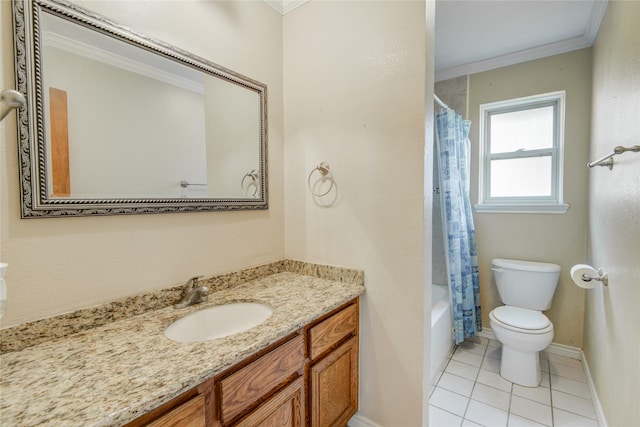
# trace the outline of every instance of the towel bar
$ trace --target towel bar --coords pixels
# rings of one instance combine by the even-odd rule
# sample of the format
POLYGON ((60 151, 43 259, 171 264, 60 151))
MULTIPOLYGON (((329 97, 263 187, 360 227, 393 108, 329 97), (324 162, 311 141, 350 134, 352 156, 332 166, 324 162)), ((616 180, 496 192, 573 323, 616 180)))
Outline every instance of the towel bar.
POLYGON ((640 145, 635 145, 630 147, 616 146, 613 150, 613 152, 597 160, 588 163, 587 165, 590 169, 596 166, 605 166, 612 170, 614 163, 613 156, 621 154, 627 151, 640 152, 640 145))

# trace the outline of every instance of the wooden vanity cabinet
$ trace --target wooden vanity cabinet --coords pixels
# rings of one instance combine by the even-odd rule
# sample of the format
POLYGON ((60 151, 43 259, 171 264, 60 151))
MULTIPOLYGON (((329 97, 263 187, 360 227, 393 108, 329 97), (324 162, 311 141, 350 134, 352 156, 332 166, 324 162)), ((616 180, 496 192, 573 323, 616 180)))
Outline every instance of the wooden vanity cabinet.
POLYGON ((225 427, 233 426, 250 427, 344 427, 358 409, 358 338, 359 300, 357 298, 308 325, 293 334, 178 397, 129 423, 128 427, 148 426, 157 427, 225 427))

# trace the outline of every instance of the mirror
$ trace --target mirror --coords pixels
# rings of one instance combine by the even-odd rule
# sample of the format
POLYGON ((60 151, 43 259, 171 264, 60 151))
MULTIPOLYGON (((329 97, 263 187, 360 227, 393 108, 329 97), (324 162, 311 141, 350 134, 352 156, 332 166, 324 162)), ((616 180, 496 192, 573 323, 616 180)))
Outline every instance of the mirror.
POLYGON ((182 50, 139 34, 72 4, 49 0, 17 0, 13 2, 18 90, 27 97, 27 106, 18 112, 21 201, 23 218, 251 209, 267 209, 266 132, 266 85, 246 77, 182 50))

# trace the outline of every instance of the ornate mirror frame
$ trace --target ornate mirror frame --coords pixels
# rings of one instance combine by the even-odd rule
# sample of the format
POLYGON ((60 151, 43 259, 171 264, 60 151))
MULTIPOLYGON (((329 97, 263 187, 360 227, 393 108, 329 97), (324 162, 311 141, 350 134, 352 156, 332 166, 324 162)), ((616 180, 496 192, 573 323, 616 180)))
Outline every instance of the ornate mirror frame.
POLYGON ((25 96, 28 104, 18 111, 18 138, 19 174, 22 218, 28 218, 163 213, 268 209, 267 184, 267 89, 266 85, 163 42, 155 40, 115 23, 90 11, 60 0, 13 0, 15 62, 17 90, 25 96), (107 198, 100 199, 80 198, 49 198, 45 144, 45 118, 43 105, 42 54, 40 19, 42 13, 49 13, 172 60, 197 70, 225 80, 257 93, 259 98, 260 121, 259 164, 258 179, 258 189, 249 198, 227 199, 203 198, 107 198))

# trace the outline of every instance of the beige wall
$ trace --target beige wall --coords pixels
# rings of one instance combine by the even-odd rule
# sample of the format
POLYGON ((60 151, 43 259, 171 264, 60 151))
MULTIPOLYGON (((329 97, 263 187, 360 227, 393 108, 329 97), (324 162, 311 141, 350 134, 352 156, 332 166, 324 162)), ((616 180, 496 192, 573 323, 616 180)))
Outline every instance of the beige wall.
MULTIPOLYGON (((383 426, 416 426, 422 424, 423 357, 428 357, 423 348, 425 254, 430 262, 430 245, 424 246, 424 225, 430 242, 431 198, 427 197, 424 213, 425 99, 425 50, 425 8, 425 2, 382 2, 378 1, 326 2, 316 1, 291 12, 284 17, 286 136, 285 231, 286 255, 291 258, 364 269, 367 291, 362 300, 361 331, 360 414, 383 426), (333 196, 314 201, 307 187, 307 175, 321 160, 329 163, 339 190, 333 205, 323 207, 333 196), (423 214, 429 219, 423 225, 423 214)), ((428 89, 433 91, 433 69, 430 61, 428 89)), ((428 117, 432 115, 432 106, 428 106, 428 117)))
MULTIPOLYGON (((546 313, 554 325, 555 333, 554 342, 580 348, 582 344, 584 300, 584 290, 574 285, 569 276, 571 265, 584 262, 586 255, 586 246, 588 178, 587 164, 590 131, 591 49, 585 49, 477 74, 470 75, 469 102, 469 118, 473 121, 470 136, 472 144, 471 176, 478 177, 479 117, 479 104, 562 90, 566 90, 564 158, 564 202, 570 204, 568 212, 562 215, 548 214, 508 214, 476 213, 474 217, 476 228, 481 280, 481 301, 483 313, 483 325, 489 328, 488 314, 492 309, 501 304, 491 272, 491 259, 496 258, 505 258, 552 262, 561 265, 562 271, 551 309, 546 313)), ((471 203, 477 203, 478 188, 477 181, 471 184, 471 203)))
MULTIPOLYGON (((284 258, 283 129, 282 16, 263 2, 98 2, 90 1, 81 4, 122 24, 216 62, 268 85, 270 207, 268 211, 176 214, 20 220, 15 122, 13 114, 2 123, 0 157, 0 217, 1 223, 0 248, 3 262, 7 262, 8 308, 2 320, 2 327, 51 316, 149 290, 175 285, 196 274, 210 275, 248 267, 284 258)), ((0 88, 13 88, 13 62, 11 2, 0 0, 1 71, 0 88)))
MULTIPOLYGON (((599 167, 590 170, 589 263, 597 268, 602 267, 609 275, 609 285, 606 289, 598 288, 587 292, 585 314, 584 351, 609 427, 640 426, 640 334, 638 330, 640 323, 640 196, 640 153, 625 153, 615 157, 615 165, 612 171, 599 167)), ((593 49, 593 92, 591 161, 611 152, 614 146, 640 144, 640 32, 640 2, 610 1, 593 49)))

